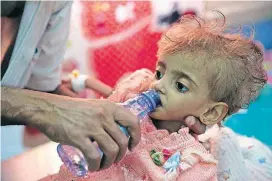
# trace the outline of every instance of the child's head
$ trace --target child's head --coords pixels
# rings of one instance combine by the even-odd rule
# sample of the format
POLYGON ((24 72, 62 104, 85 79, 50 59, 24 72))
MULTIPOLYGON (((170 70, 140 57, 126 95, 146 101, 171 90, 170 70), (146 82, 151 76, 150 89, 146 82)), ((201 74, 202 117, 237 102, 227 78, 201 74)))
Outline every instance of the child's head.
POLYGON ((246 39, 238 34, 224 34, 224 25, 218 23, 208 22, 192 16, 186 16, 174 25, 164 34, 159 42, 158 59, 157 67, 153 84, 154 88, 160 93, 162 102, 162 107, 157 108, 151 117, 162 120, 179 121, 190 115, 198 117, 204 124, 211 125, 223 120, 225 116, 235 113, 241 108, 248 105, 257 95, 266 82, 267 78, 262 64, 263 58, 263 54, 259 47, 255 45, 251 39, 246 39))

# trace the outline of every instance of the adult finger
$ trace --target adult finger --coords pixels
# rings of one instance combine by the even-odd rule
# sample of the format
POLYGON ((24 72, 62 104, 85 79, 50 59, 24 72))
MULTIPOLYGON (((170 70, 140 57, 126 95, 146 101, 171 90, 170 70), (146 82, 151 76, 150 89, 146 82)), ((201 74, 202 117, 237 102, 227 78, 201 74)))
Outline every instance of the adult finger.
POLYGON ((140 124, 138 118, 133 114, 131 112, 120 106, 116 106, 114 120, 118 122, 118 123, 126 128, 129 133, 130 136, 129 141, 129 149, 131 150, 135 147, 137 146, 141 139, 140 124))
POLYGON ((129 139, 120 129, 119 125, 115 122, 112 123, 114 124, 110 124, 104 125, 105 132, 106 131, 110 135, 118 146, 119 147, 119 151, 115 162, 119 162, 124 156, 125 155, 128 148, 128 139, 129 139))
POLYGON ((193 116, 189 116, 185 119, 185 123, 187 127, 196 134, 199 134, 197 135, 205 133, 206 129, 206 126, 202 123, 196 118, 193 116))
POLYGON ((96 146, 96 145, 93 144, 89 138, 82 138, 82 139, 78 141, 79 142, 74 145, 81 150, 88 163, 88 168, 90 172, 96 171, 99 170, 101 163, 101 156, 96 146))
POLYGON ((104 153, 100 166, 101 169, 109 168, 115 161, 117 156, 119 152, 119 147, 117 144, 108 133, 104 132, 106 131, 104 129, 103 132, 99 133, 97 136, 93 136, 92 139, 95 140, 99 147, 102 151, 104 153))

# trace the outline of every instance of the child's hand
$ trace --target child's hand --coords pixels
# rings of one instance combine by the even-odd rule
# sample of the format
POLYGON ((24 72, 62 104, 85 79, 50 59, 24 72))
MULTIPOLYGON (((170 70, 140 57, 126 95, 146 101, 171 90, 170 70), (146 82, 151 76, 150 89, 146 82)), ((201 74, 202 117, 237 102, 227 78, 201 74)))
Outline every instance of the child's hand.
POLYGON ((68 80, 63 80, 61 85, 58 87, 57 92, 58 94, 67 96, 74 97, 78 98, 82 96, 82 91, 83 93, 84 89, 90 89, 95 91, 101 94, 106 97, 108 97, 112 92, 112 88, 94 77, 90 76, 86 76, 86 80, 81 78, 82 79, 77 80, 73 82, 74 81, 70 79, 68 80), (75 83, 77 81, 76 85, 75 83))
POLYGON ((71 81, 69 80, 63 80, 60 86, 58 87, 56 92, 58 93, 56 94, 63 95, 71 97, 78 98, 80 97, 79 94, 74 91, 73 92, 71 81))

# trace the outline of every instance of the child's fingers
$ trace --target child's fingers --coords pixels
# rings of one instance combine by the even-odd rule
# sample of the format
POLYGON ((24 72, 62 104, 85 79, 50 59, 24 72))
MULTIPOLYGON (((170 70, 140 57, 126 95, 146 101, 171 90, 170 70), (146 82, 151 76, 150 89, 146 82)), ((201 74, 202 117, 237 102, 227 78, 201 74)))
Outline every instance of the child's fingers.
POLYGON ((62 80, 62 84, 71 84, 71 80, 69 79, 65 80, 62 80))
POLYGON ((72 86, 68 84, 64 84, 66 85, 62 85, 59 87, 59 91, 61 95, 65 95, 70 97, 79 98, 80 96, 76 93, 72 91, 72 86))

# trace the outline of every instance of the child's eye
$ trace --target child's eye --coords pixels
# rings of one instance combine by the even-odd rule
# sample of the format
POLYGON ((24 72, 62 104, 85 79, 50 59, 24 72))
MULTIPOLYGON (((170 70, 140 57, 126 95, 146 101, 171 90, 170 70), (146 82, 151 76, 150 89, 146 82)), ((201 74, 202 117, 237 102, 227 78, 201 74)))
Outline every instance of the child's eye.
POLYGON ((183 93, 189 90, 185 85, 179 82, 176 82, 176 87, 179 92, 183 93))
POLYGON ((160 71, 156 70, 155 76, 157 80, 158 79, 159 80, 160 79, 164 76, 163 75, 160 71))

